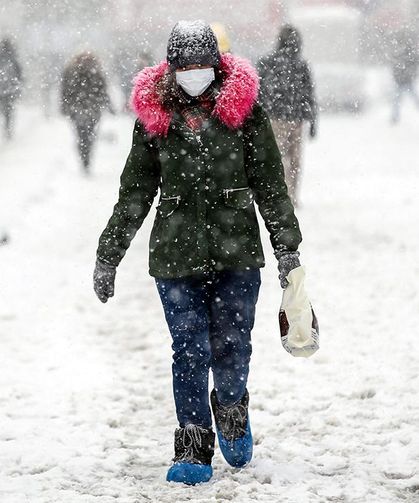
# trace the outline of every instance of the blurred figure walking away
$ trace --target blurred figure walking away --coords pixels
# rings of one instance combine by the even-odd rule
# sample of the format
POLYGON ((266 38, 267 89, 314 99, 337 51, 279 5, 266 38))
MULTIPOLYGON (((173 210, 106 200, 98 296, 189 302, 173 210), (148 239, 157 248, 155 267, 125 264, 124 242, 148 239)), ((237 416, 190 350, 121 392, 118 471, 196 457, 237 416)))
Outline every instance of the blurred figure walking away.
POLYGON ((289 194, 295 206, 298 206, 298 193, 301 170, 302 137, 304 120, 310 122, 310 135, 313 139, 316 134, 317 107, 314 92, 314 88, 311 73, 307 63, 301 56, 302 43, 300 34, 292 25, 285 25, 280 32, 277 48, 270 54, 260 59, 258 68, 261 79, 261 87, 260 96, 261 102, 271 119, 272 125, 282 157, 285 170, 285 176, 289 194))
POLYGON ((21 93, 22 77, 21 67, 18 61, 17 54, 14 46, 10 39, 6 38, 0 42, 0 111, 4 116, 4 134, 6 139, 11 139, 13 134, 13 118, 15 101, 19 98, 21 93))
POLYGON ((74 57, 64 70, 62 78, 61 101, 61 107, 62 113, 70 118, 74 125, 77 137, 77 145, 83 168, 87 174, 90 167, 91 153, 96 134, 97 127, 103 110, 107 109, 110 113, 114 113, 107 90, 106 80, 98 60, 93 54, 86 52, 74 57))
POLYGON ((396 37, 394 41, 394 49, 391 62, 392 67, 392 71, 395 87, 393 101, 392 122, 397 123, 400 119, 400 106, 403 95, 410 94, 415 104, 419 109, 419 97, 415 89, 415 81, 417 76, 419 63, 419 56, 417 44, 411 35, 406 31, 402 31, 396 37))

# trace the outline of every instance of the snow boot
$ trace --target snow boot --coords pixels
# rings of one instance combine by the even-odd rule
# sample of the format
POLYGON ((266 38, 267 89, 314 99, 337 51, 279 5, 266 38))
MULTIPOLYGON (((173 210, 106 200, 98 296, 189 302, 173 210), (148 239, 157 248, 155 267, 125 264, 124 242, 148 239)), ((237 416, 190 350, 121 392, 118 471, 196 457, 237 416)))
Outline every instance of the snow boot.
POLYGON ((219 403, 217 399, 215 389, 211 394, 211 404, 215 419, 217 435, 220 448, 225 459, 232 467, 242 467, 249 463, 252 457, 253 449, 253 443, 248 413, 249 395, 247 390, 240 401, 230 406, 224 406, 219 403))
POLYGON ((215 435, 211 427, 207 429, 193 424, 189 424, 182 428, 175 429, 175 440, 174 444, 175 450, 175 456, 173 460, 173 464, 168 471, 166 480, 169 482, 179 482, 189 485, 193 485, 209 481, 213 474, 211 463, 214 452, 215 435))

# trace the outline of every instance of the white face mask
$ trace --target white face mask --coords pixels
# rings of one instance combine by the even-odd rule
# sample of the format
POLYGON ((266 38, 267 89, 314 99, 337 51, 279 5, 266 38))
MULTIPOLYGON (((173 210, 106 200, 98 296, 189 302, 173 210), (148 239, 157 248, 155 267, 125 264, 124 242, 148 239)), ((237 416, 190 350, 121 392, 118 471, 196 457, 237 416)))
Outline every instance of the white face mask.
POLYGON ((176 72, 176 80, 178 84, 182 87, 185 92, 191 96, 195 97, 201 95, 211 84, 215 79, 215 75, 214 68, 206 68, 204 69, 196 69, 184 71, 176 72))

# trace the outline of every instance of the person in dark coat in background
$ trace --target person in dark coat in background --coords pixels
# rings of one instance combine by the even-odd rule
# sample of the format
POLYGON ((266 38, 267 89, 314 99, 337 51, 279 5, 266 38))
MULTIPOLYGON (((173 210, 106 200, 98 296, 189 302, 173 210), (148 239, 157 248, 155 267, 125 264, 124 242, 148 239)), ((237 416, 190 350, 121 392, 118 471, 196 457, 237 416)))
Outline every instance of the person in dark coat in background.
POLYGON ((417 77, 419 62, 419 56, 417 44, 408 32, 400 32, 394 41, 394 49, 391 62, 393 79, 394 79, 395 88, 393 101, 392 122, 397 123, 400 119, 400 106, 403 95, 410 94, 415 104, 419 109, 419 97, 416 92, 415 87, 415 82, 417 77))
POLYGON ((16 51, 10 39, 6 38, 0 42, 0 110, 4 117, 4 134, 7 139, 11 139, 13 132, 13 117, 15 101, 20 97, 22 82, 22 74, 21 67, 18 61, 16 51))
POLYGON ((286 25, 281 30, 277 47, 272 53, 260 59, 258 66, 261 83, 260 99, 270 118, 282 157, 285 170, 285 175, 289 193, 294 205, 298 205, 298 192, 301 169, 301 160, 303 124, 307 120, 310 124, 310 135, 313 139, 316 134, 316 127, 317 109, 311 72, 307 63, 301 56, 302 42, 301 37, 296 28, 290 25, 286 25))
POLYGON ((229 53, 220 54, 216 38, 209 25, 201 21, 182 21, 174 27, 169 38, 166 61, 138 73, 132 95, 132 106, 138 117, 134 127, 132 148, 121 176, 119 197, 109 221, 99 240, 94 277, 94 289, 100 301, 105 302, 113 296, 116 270, 150 209, 159 189, 160 197, 149 243, 149 272, 155 279, 173 342, 173 390, 179 427, 175 431, 175 459, 167 474, 167 481, 195 484, 211 479, 215 433, 212 428, 211 405, 220 448, 226 461, 232 466, 241 467, 250 462, 253 446, 248 412, 249 394, 246 388, 251 354, 251 338, 264 258, 256 213, 255 201, 269 232, 276 257, 282 286, 286 288, 288 272, 300 265, 298 247, 302 237, 286 185, 280 156, 269 119, 257 100, 259 81, 256 70, 245 60, 229 53), (214 389, 209 393, 208 380, 210 367, 214 378, 214 389))
POLYGON ((77 137, 77 145, 84 170, 88 174, 90 165, 91 153, 96 134, 97 127, 104 109, 114 113, 107 90, 106 80, 98 60, 93 54, 87 52, 78 55, 73 58, 64 70, 62 78, 61 101, 61 109, 63 114, 69 117, 75 126, 77 137))

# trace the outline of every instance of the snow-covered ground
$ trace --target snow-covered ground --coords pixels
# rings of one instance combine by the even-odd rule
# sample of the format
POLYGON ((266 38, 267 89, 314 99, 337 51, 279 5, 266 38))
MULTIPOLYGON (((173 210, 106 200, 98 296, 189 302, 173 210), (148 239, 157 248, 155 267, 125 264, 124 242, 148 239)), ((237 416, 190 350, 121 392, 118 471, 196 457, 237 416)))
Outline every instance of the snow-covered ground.
POLYGON ((116 297, 104 306, 94 296, 91 279, 97 241, 117 197, 118 178, 130 145, 132 118, 105 118, 90 179, 79 172, 71 130, 62 118, 45 119, 34 108, 19 116, 17 138, 10 144, 0 143, 0 222, 10 231, 11 243, 0 248, 0 503, 105 503, 253 501, 291 503, 338 502, 380 503, 419 501, 419 372, 418 334, 419 318, 419 237, 417 216, 419 212, 419 114, 407 106, 400 126, 389 125, 389 112, 384 105, 359 116, 323 116, 318 140, 307 144, 302 206, 298 212, 304 236, 302 258, 307 270, 308 286, 321 326, 321 350, 310 360, 294 359, 281 348, 277 319, 281 292, 266 232, 264 236, 267 259, 253 336, 254 350, 250 380, 251 416, 256 446, 252 463, 242 471, 228 468, 217 449, 212 482, 193 488, 165 483, 165 474, 171 459, 175 418, 171 392, 171 359, 170 340, 154 283, 147 273, 147 246, 154 208, 117 272, 116 297))

